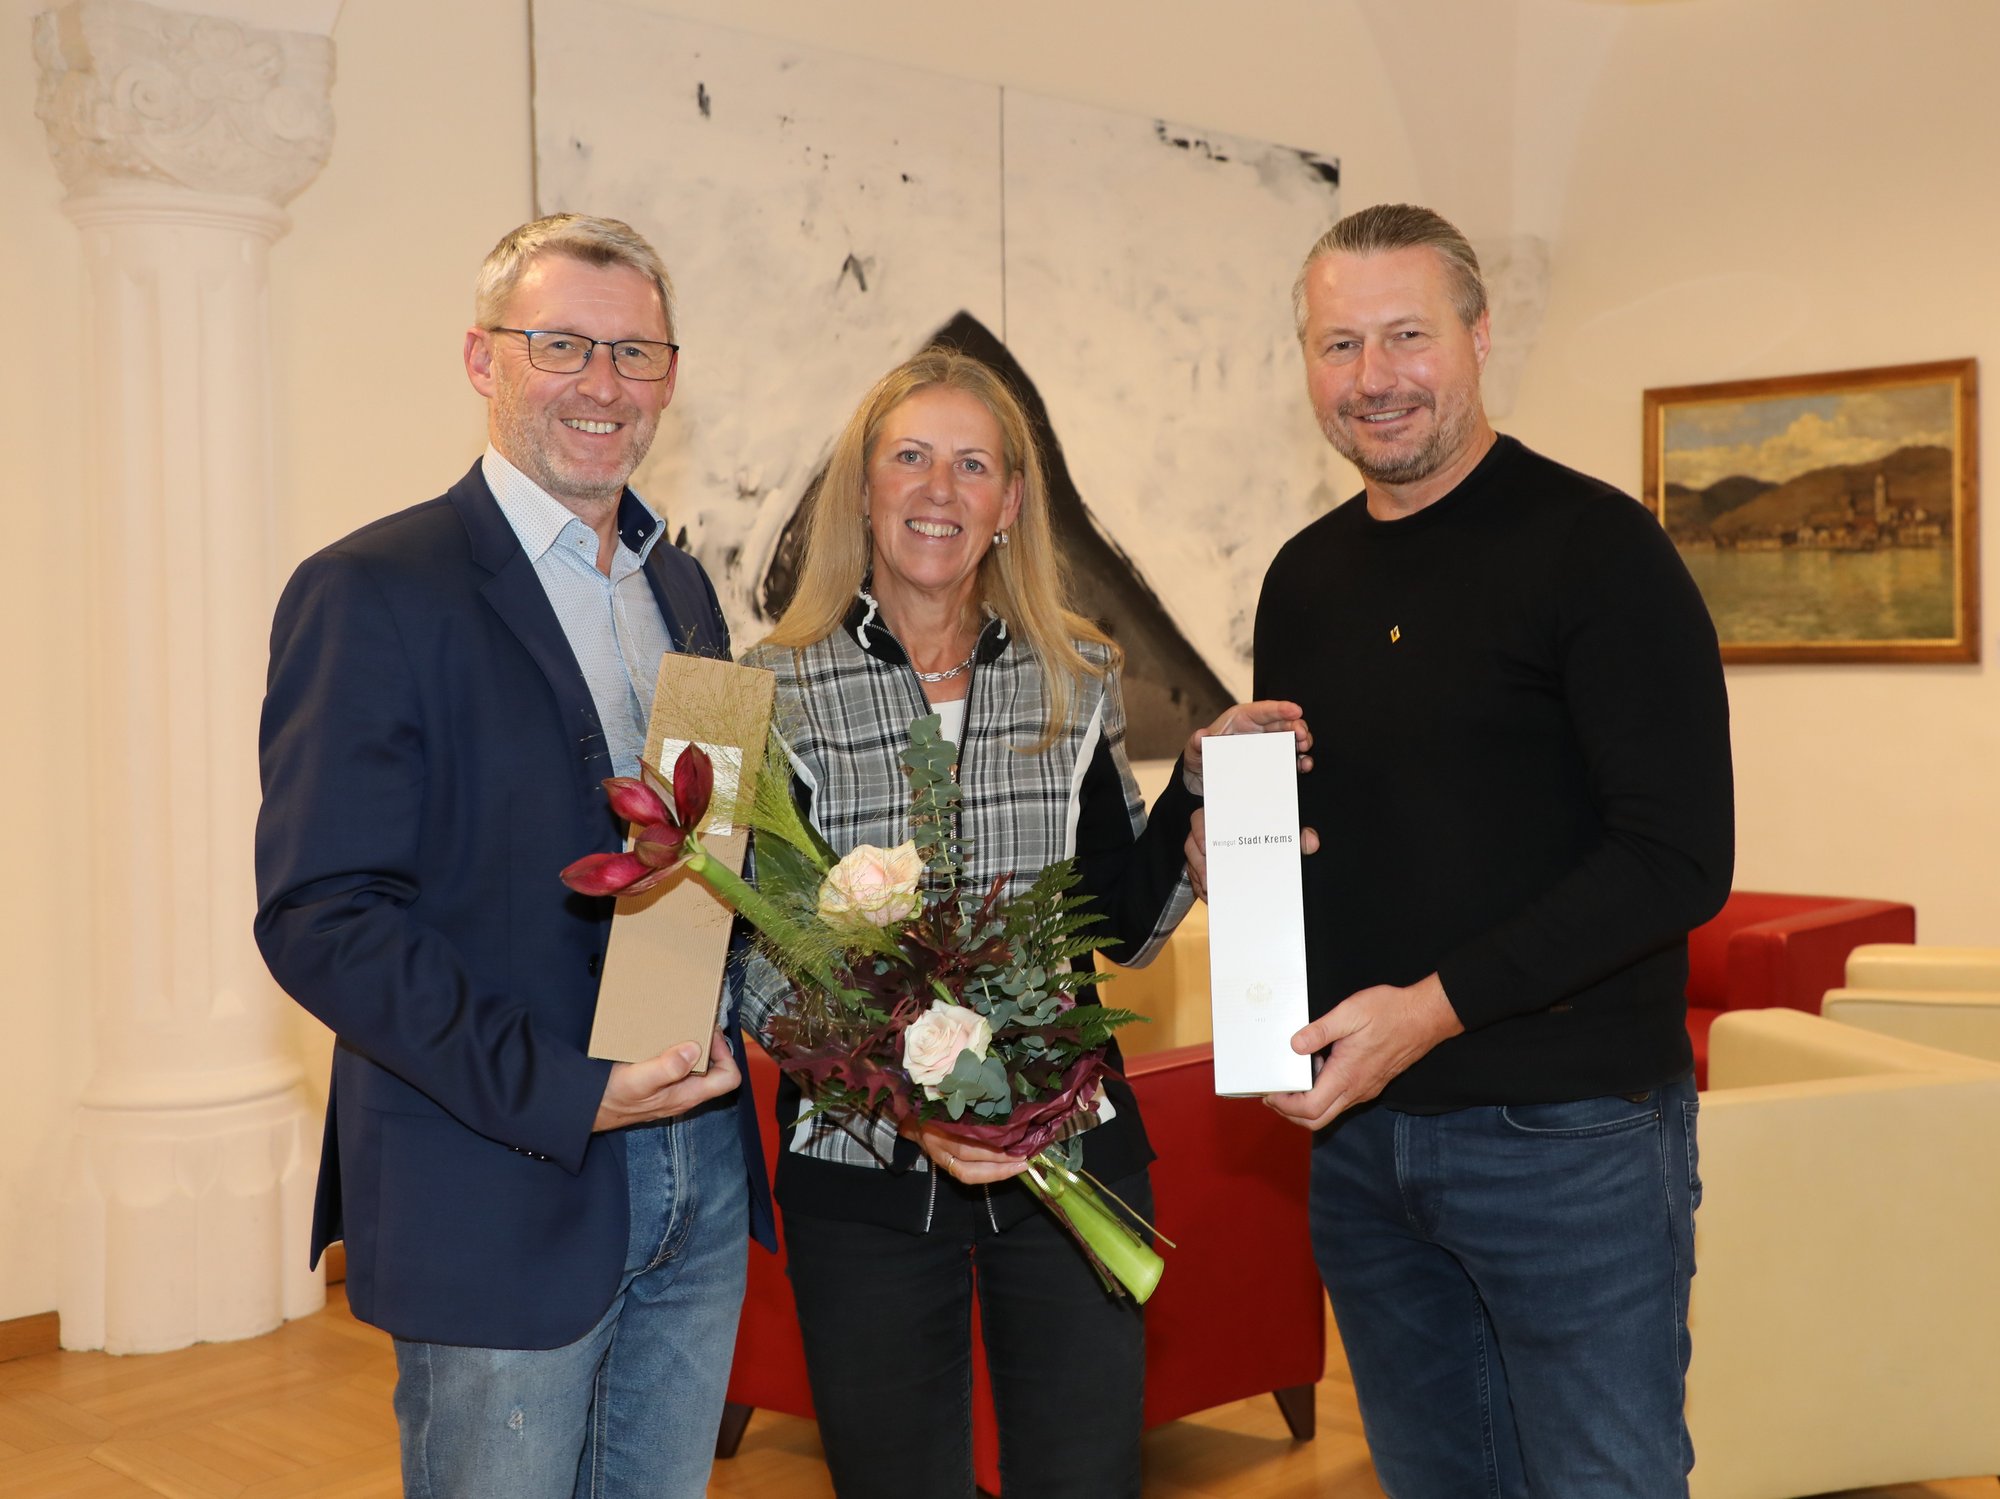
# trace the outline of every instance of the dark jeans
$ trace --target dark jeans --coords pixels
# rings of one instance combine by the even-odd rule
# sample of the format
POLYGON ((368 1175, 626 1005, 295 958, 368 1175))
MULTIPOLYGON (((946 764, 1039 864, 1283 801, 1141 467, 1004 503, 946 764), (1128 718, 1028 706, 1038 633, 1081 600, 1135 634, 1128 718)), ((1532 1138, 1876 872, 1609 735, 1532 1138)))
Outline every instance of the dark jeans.
POLYGON ((1683 1499, 1692 1458, 1683 1413, 1694 1210, 1699 1201, 1694 1083, 1687 1079, 1636 1099, 1609 1097, 1562 1104, 1472 1108, 1426 1117, 1367 1107, 1343 1118, 1314 1143, 1311 1210, 1314 1248, 1329 1290, 1381 1487, 1400 1499, 1683 1499))
MULTIPOLYGON (((1143 1323, 1139 1308, 1106 1292, 1075 1242, 1045 1208, 1001 1232, 994 1231, 981 1194, 940 1182, 931 1231, 920 1234, 787 1212, 783 1221, 808 1370, 829 1470, 841 1499, 879 1499, 892 1495, 966 1499, 974 1493, 971 1435, 971 1306, 976 1287, 999 1427, 1001 1478, 1007 1499, 1138 1499, 1144 1362, 1143 1323)), ((1153 1201, 1144 1172, 1109 1185, 1121 1198, 1150 1219, 1153 1201)))

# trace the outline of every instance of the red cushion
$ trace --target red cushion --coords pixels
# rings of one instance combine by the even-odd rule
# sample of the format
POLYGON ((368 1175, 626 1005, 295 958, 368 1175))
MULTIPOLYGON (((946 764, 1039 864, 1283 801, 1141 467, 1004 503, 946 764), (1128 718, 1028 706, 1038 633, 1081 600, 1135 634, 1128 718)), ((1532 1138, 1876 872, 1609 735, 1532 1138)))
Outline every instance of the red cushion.
POLYGON ((1163 1250, 1168 1268, 1147 1309, 1146 1427, 1266 1391, 1317 1382, 1324 1369, 1324 1305, 1308 1234, 1306 1206, 1311 1136, 1254 1100, 1216 1098, 1211 1047, 1203 1045, 1133 1058, 1127 1069, 1158 1159, 1151 1172, 1160 1231, 1179 1247, 1163 1250))
MULTIPOLYGON (((810 1419, 815 1418, 782 1242, 783 1221, 780 1214, 781 1250, 775 1255, 750 1247, 746 1291, 726 1398, 728 1402, 810 1419)), ((748 1079, 760 1104, 760 1132, 767 1168, 775 1179, 777 1144, 774 1122, 761 1106, 776 1096, 780 1070, 755 1040, 745 1036, 748 1079)))
POLYGON ((1842 983, 1848 954, 1864 942, 1915 942, 1915 911, 1911 905, 1884 901, 1735 890, 1719 914, 1689 935, 1688 1030, 1695 1049, 1697 1084, 1705 1087, 1708 1030, 1716 1014, 1729 1010, 1784 1006, 1817 1014, 1825 991, 1842 983))
POLYGON ((1915 911, 1910 905, 1887 901, 1735 891, 1717 916, 1689 934, 1689 1004, 1714 1009, 1756 1008, 1780 1005, 1816 1012, 1823 992, 1842 983, 1847 955, 1861 943, 1915 941, 1915 911))

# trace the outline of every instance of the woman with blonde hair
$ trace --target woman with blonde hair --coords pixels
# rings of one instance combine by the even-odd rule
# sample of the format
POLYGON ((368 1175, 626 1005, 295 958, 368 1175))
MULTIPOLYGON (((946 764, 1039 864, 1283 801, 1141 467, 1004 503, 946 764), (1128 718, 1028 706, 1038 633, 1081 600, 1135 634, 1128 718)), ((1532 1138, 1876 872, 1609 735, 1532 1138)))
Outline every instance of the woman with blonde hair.
MULTIPOLYGON (((958 754, 968 888, 983 889, 1000 873, 1031 880, 1047 863, 1073 856, 1120 963, 1143 964, 1161 947, 1192 901, 1182 850, 1199 800, 1199 742, 1207 732, 1291 731, 1308 744, 1295 704, 1242 704, 1192 739, 1149 820, 1126 760, 1117 646, 1070 605, 1038 445, 1022 404, 997 371, 960 351, 933 346, 876 383, 841 433, 812 505, 796 592, 771 636, 745 658, 778 676, 778 710, 803 804, 836 853, 907 838, 908 789, 898 761, 912 720, 937 712, 958 754)), ((1000 1431, 1000 1464, 1006 1491, 1048 1499, 1138 1496, 1144 1329, 1139 1309, 1106 1293, 1082 1255, 1015 1177, 1024 1164, 930 1124, 902 1139, 886 1120, 833 1113, 811 1115, 788 1078, 777 1101, 783 1142, 776 1182, 815 1407, 837 1493, 851 1498, 972 1495, 969 1314, 976 1287, 1000 1431)), ((1129 1088, 1116 1076, 1079 1120, 1086 1168, 1142 1213, 1150 1213, 1149 1145, 1129 1088)), ((773 968, 753 958, 744 983, 743 1020, 759 1033, 790 992, 773 968)))

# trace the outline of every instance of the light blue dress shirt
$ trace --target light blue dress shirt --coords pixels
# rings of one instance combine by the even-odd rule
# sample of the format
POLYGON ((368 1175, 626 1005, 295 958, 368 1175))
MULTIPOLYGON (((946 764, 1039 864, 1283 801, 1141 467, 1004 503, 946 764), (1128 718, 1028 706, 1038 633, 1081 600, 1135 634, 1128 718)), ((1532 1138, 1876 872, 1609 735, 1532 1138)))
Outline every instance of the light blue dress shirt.
POLYGON ((654 523, 635 551, 621 535, 608 577, 597 569, 598 534, 489 445, 482 461, 482 475, 533 565, 584 676, 603 727, 616 775, 638 776, 662 655, 674 648, 665 621, 644 571, 644 561, 666 530, 658 514, 640 502, 654 523))

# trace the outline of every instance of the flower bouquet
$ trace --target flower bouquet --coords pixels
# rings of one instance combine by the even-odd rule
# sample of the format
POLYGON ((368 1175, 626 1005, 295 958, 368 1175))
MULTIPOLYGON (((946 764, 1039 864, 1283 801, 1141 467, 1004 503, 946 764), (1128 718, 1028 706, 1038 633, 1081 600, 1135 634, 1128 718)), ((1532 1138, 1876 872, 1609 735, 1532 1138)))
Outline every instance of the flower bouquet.
POLYGON ((1075 1125, 1093 1107, 1108 1069, 1104 1045, 1117 1028, 1141 1017, 1077 1000, 1101 975, 1069 964, 1107 942, 1088 930, 1101 919, 1074 890, 1079 877, 1071 860, 1047 865, 1026 888, 1009 892, 1005 875, 980 892, 964 889, 955 750, 935 714, 915 721, 901 759, 911 787, 911 840, 890 851, 863 845, 839 859, 800 814, 782 774, 744 775, 750 793, 732 817, 756 832, 756 885, 704 853, 698 831, 713 792, 712 766, 698 746, 681 751, 670 780, 649 764, 640 777, 606 780, 613 808, 634 827, 629 851, 585 856, 561 872, 565 885, 591 896, 638 894, 685 867, 754 926, 761 947, 794 987, 797 1003, 769 1023, 771 1054, 820 1111, 839 1110, 908 1122, 949 1121, 954 1133, 1030 1162, 1021 1179, 1072 1233, 1108 1288, 1144 1303, 1161 1277, 1162 1261, 1136 1231, 1137 1216, 1081 1167, 1082 1144, 1075 1125))

